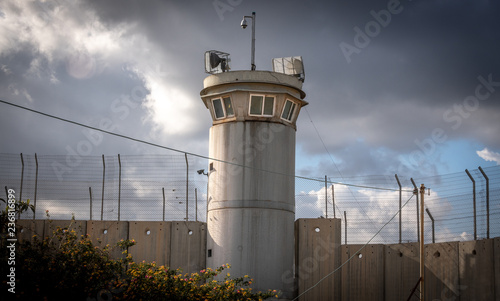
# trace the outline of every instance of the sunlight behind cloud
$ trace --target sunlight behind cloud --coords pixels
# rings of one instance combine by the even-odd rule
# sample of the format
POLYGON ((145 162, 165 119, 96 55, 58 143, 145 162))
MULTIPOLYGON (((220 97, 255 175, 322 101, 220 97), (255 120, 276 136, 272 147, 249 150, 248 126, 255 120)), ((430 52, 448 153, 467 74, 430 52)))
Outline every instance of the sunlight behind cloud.
POLYGON ((193 101, 181 90, 160 82, 152 80, 151 78, 146 78, 146 85, 151 92, 145 105, 148 110, 155 129, 167 134, 185 134, 191 132, 195 123, 193 111, 193 101))

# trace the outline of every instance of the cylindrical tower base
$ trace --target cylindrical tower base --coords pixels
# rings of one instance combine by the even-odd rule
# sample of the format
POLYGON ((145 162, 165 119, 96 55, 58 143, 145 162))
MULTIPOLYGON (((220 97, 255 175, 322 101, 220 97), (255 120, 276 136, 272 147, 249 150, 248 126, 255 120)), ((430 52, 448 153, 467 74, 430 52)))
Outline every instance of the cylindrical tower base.
POLYGON ((212 160, 213 167, 209 176, 209 197, 207 223, 207 266, 213 268, 227 263, 231 265, 230 274, 236 277, 248 275, 254 279, 253 290, 264 291, 275 289, 282 292, 281 298, 291 298, 293 294, 293 280, 284 276, 293 274, 294 252, 294 227, 295 211, 294 190, 295 130, 291 127, 276 123, 247 121, 226 123, 213 126, 210 131, 210 157, 222 161, 235 163, 235 165, 212 160))

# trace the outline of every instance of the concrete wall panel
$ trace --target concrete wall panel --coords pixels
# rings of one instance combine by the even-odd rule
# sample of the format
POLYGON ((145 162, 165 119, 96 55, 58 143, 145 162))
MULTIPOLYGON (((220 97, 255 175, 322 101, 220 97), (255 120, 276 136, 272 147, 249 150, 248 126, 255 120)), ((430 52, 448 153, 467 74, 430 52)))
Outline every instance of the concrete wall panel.
POLYGON ((132 255, 135 262, 143 262, 141 261, 151 262, 155 261, 159 265, 170 266, 170 246, 171 222, 152 222, 140 221, 132 222, 129 222, 129 239, 133 239, 136 241, 136 245, 129 248, 129 253, 132 255))
POLYGON ((460 283, 459 292, 460 300, 468 300, 472 301, 477 300, 495 300, 495 277, 493 247, 493 239, 485 239, 483 240, 460 242, 459 245, 459 257, 460 283))
POLYGON ((183 221, 171 222, 170 264, 170 267, 174 269, 181 268, 183 273, 189 273, 198 272, 206 267, 206 243, 207 239, 206 234, 206 224, 201 222, 183 221))
MULTIPOLYGON (((90 236, 94 244, 102 248, 109 244, 112 247, 116 246, 116 243, 123 239, 128 239, 129 222, 124 221, 87 221, 87 232, 90 236)), ((110 253, 113 258, 123 258, 122 250, 114 247, 110 253)))
POLYGON ((420 278, 419 271, 419 243, 408 243, 406 244, 400 244, 386 245, 385 250, 385 300, 392 301, 407 300, 411 291, 415 286, 420 278))
MULTIPOLYGON (((295 235, 297 244, 296 247, 296 273, 298 294, 300 295, 317 283, 318 281, 332 272, 340 266, 341 225, 341 219, 300 219, 295 222, 295 235)), ((312 300, 339 300, 340 296, 340 270, 327 278, 300 297, 299 301, 312 300)))
POLYGON ((17 232, 16 235, 18 242, 28 241, 32 241, 34 235, 37 235, 40 240, 44 238, 44 228, 45 220, 17 220, 16 223, 17 232))
POLYGON ((425 271, 424 278, 425 300, 441 299, 446 300, 453 299, 458 300, 460 294, 459 283, 458 242, 448 242, 446 243, 439 243, 426 245, 424 250, 425 254, 425 271))
POLYGON ((342 279, 341 283, 342 289, 342 300, 384 300, 384 245, 367 245, 362 251, 357 251, 364 245, 345 245, 341 247, 342 263, 348 261, 342 268, 342 279), (349 261, 352 255, 356 255, 349 261))
POLYGON ((87 221, 65 220, 46 220, 44 224, 44 237, 52 237, 55 230, 59 227, 59 228, 71 231, 75 231, 78 238, 87 233, 87 221))

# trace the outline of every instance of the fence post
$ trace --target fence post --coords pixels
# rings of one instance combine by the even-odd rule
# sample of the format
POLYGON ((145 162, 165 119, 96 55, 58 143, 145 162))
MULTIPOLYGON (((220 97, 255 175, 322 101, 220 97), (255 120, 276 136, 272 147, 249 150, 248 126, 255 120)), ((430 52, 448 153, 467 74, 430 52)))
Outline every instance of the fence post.
POLYGON ((345 236, 344 234, 345 240, 345 245, 347 245, 347 224, 346 211, 344 211, 344 215, 345 227, 345 236))
POLYGON ((195 219, 196 223, 198 221, 197 216, 198 205, 197 192, 197 188, 195 188, 195 219))
POLYGON ((92 220, 92 191, 90 186, 89 188, 90 204, 90 220, 92 220))
POLYGON ((426 211, 429 216, 431 220, 432 230, 432 243, 435 243, 435 234, 434 219, 430 212, 428 208, 426 208, 426 211))
POLYGON ((474 240, 477 240, 477 233, 476 214, 476 187, 474 178, 472 176, 466 168, 465 171, 469 177, 473 184, 473 212, 474 230, 474 240))
POLYGON ((103 169, 102 189, 101 209, 101 222, 103 219, 103 213, 104 201, 104 197, 105 179, 105 160, 104 155, 102 155, 103 169))
POLYGON ((327 185, 327 177, 325 174, 325 218, 328 218, 328 208, 327 204, 328 202, 327 185))
POLYGON ((24 164, 23 155, 21 152, 20 154, 22 166, 21 180, 20 189, 20 193, 19 200, 22 201, 23 182, 24 176, 24 164))
POLYGON ((490 234, 490 229, 489 216, 490 218, 489 209, 489 179, 486 174, 480 166, 478 168, 486 180, 486 205, 487 223, 487 237, 485 238, 489 239, 490 237, 489 232, 490 234))
MULTIPOLYGON (((417 219, 417 242, 420 242, 420 234, 419 217, 419 195, 417 192, 416 197, 416 210, 417 216, 416 221, 417 219)), ((414 178, 410 178, 411 181, 414 187, 414 189, 418 191, 417 187, 413 179, 414 178)))
POLYGON ((118 154, 119 172, 119 185, 118 202, 118 221, 120 221, 120 216, 121 194, 121 163, 120 154, 118 154))
POLYGON ((402 242, 402 187, 399 179, 397 175, 396 173, 395 175, 399 188, 399 244, 403 243, 402 242))
POLYGON ((333 213, 335 219, 336 217, 335 202, 334 191, 334 187, 333 182, 331 187, 332 189, 332 197, 333 213))
POLYGON ((162 221, 165 221, 165 196, 164 187, 162 187, 163 203, 163 214, 162 221))
POLYGON ((424 202, 425 188, 424 184, 421 184, 420 191, 420 197, 421 195, 420 204, 420 258, 420 297, 419 295, 420 300, 424 300, 424 277, 425 265, 424 242, 424 202))
POLYGON ((185 153, 186 169, 186 215, 185 220, 188 221, 188 200, 189 182, 188 178, 189 172, 188 174, 189 169, 189 165, 187 155, 187 153, 185 153))
POLYGON ((34 202, 34 209, 33 220, 37 219, 36 218, 36 207, 37 195, 37 191, 38 173, 38 163, 37 154, 35 153, 36 170, 35 185, 34 202))

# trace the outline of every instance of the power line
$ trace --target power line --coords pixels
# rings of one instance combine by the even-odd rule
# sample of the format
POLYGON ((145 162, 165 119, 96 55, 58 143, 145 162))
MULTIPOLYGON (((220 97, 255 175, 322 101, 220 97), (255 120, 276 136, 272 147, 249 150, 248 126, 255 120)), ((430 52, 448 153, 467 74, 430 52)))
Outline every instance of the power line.
MULTIPOLYGON (((314 128, 318 137, 322 144, 325 150, 328 154, 331 160, 342 180, 344 180, 343 176, 329 151, 326 146, 320 134, 311 117, 306 107, 305 110, 308 116, 310 121, 314 128)), ((348 188, 349 191, 361 210, 368 218, 371 224, 375 227, 375 225, 371 218, 368 215, 364 209, 363 206, 361 206, 353 192, 348 188)), ((341 211, 337 205, 337 203, 335 207, 336 207, 341 211)), ((385 240, 383 237, 384 241, 385 243, 385 240)), ((326 190, 325 193, 327 193, 326 190)), ((327 212, 327 207, 326 210, 327 212)))
MULTIPOLYGON (((253 167, 245 165, 213 158, 206 156, 181 150, 151 142, 116 133, 112 132, 88 125, 71 120, 46 113, 2 100, 0 100, 0 104, 1 103, 15 107, 35 113, 44 116, 79 126, 97 131, 122 138, 136 142, 172 151, 182 153, 196 157, 209 160, 215 161, 240 167, 253 169, 259 171, 271 173, 279 175, 298 178, 308 180, 323 182, 322 180, 315 179, 302 176, 291 175, 287 174, 253 167)), ((334 182, 330 181, 330 183, 354 187, 372 189, 395 191, 397 191, 397 189, 384 188, 380 187, 375 187, 360 185, 346 183, 334 182)))

